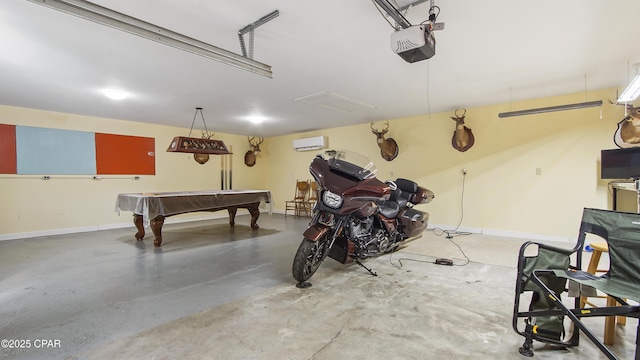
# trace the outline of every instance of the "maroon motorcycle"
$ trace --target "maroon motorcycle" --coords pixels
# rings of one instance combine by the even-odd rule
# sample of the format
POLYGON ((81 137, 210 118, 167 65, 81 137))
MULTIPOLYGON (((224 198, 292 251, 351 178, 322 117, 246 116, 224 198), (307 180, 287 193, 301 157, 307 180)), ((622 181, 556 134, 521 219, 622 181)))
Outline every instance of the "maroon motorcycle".
POLYGON ((303 239, 294 258, 292 269, 292 273, 298 287, 311 286, 306 281, 313 275, 327 256, 343 264, 353 261, 377 277, 377 274, 362 264, 360 260, 396 250, 401 243, 409 239, 420 237, 427 226, 429 214, 412 208, 413 205, 428 203, 434 198, 434 193, 410 180, 400 178, 394 181, 383 182, 374 177, 377 171, 372 162, 362 155, 348 151, 332 151, 315 157, 310 166, 310 172, 317 184, 318 200, 314 208, 312 220, 303 235, 303 239))

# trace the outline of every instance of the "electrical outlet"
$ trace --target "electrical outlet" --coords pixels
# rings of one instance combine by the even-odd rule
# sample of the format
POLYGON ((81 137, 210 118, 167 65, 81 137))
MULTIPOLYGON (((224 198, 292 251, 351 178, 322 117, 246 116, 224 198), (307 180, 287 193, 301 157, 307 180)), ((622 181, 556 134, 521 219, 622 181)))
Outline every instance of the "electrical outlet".
POLYGON ((465 175, 467 174, 467 169, 465 168, 462 169, 462 174, 465 175))

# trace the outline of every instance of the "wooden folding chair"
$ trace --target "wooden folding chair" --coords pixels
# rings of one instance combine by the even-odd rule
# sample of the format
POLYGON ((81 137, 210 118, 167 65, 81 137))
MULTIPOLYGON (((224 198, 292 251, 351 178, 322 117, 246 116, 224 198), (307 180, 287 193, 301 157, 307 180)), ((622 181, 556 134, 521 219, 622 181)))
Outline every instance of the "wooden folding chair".
POLYGON ((305 211, 306 215, 310 217, 316 204, 318 199, 317 196, 317 183, 313 180, 309 180, 310 185, 310 189, 309 194, 306 201, 304 201, 305 211))
POLYGON ((310 217, 310 213, 306 211, 305 203, 308 199, 310 186, 308 180, 297 180, 296 183, 294 198, 291 200, 286 201, 285 208, 285 218, 289 210, 293 211, 295 216, 300 216, 303 211, 310 217))

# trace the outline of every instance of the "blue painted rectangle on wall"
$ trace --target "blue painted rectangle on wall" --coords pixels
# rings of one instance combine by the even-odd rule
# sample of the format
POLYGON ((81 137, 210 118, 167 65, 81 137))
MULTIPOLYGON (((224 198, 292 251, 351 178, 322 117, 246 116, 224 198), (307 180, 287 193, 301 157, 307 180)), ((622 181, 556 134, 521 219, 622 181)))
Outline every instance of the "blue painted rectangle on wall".
POLYGON ((16 140, 17 174, 33 175, 40 174, 85 175, 96 173, 96 156, 95 137, 93 132, 88 132, 20 126, 16 126, 16 140))

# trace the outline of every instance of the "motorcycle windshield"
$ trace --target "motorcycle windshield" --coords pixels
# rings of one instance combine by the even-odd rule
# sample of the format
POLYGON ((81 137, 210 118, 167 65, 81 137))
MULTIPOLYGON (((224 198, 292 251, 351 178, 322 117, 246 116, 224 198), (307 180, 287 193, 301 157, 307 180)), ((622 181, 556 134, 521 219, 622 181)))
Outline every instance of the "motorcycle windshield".
POLYGON ((347 177, 356 179, 359 181, 376 177, 377 169, 371 160, 367 157, 361 154, 348 150, 332 150, 325 152, 330 169, 347 177))

